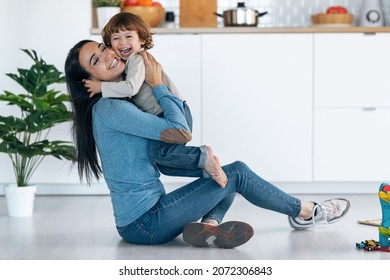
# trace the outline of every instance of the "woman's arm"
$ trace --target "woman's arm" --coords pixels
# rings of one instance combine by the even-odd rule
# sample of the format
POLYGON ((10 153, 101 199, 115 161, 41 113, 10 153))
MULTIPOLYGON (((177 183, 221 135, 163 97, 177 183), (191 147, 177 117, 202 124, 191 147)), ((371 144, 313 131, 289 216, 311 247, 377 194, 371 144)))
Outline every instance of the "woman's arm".
POLYGON ((134 104, 122 99, 101 99, 93 106, 94 114, 94 119, 99 118, 99 123, 103 123, 108 127, 116 131, 144 138, 162 141, 168 143, 182 144, 189 142, 192 138, 191 133, 183 113, 183 102, 169 92, 165 85, 160 85, 153 88, 153 91, 156 96, 164 110, 164 116, 163 118, 144 112, 137 108, 134 104))

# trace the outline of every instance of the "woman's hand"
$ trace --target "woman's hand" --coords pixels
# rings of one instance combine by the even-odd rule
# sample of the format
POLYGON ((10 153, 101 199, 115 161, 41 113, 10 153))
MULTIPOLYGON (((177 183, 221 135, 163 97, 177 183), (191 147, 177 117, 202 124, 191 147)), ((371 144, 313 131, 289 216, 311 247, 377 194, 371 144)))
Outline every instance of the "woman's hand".
POLYGON ((146 51, 142 51, 138 53, 143 56, 145 67, 145 82, 149 84, 152 88, 153 87, 163 84, 162 79, 162 68, 161 66, 155 59, 151 54, 146 51))

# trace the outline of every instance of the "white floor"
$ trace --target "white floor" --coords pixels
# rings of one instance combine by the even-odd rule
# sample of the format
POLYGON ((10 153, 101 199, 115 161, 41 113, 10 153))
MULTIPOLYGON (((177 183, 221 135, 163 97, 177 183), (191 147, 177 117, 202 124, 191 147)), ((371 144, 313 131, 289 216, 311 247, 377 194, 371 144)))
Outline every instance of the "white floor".
MULTIPOLYGON (((167 244, 156 246, 143 246, 128 244, 122 241, 115 229, 109 196, 36 196, 34 216, 29 218, 8 218, 4 197, 0 196, 0 260, 162 260, 308 260, 390 260, 390 253, 378 252, 368 252, 356 249, 355 244, 366 239, 378 239, 378 231, 377 227, 358 224, 356 220, 376 218, 381 218, 381 211, 377 195, 341 195, 349 199, 352 205, 349 214, 339 222, 328 226, 302 231, 295 231, 290 228, 285 216, 255 207, 246 202, 242 197, 238 196, 225 220, 241 220, 250 223, 255 231, 254 237, 245 245, 232 249, 206 248, 193 248, 184 243, 180 236, 167 244)), ((296 195, 300 198, 321 201, 330 195, 296 195)))

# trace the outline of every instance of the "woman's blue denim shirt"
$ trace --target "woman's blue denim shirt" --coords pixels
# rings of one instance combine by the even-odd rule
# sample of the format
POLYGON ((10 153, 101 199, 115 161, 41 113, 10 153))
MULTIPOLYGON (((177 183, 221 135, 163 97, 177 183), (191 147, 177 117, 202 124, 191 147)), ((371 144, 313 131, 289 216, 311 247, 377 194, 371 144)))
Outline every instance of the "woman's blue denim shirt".
POLYGON ((102 166, 104 178, 110 191, 116 225, 120 228, 131 223, 157 203, 159 199, 165 192, 163 184, 159 180, 160 174, 155 164, 149 160, 147 149, 149 139, 160 140, 170 143, 185 143, 192 139, 184 114, 183 101, 172 95, 164 84, 153 88, 153 92, 164 112, 164 118, 160 118, 151 114, 143 112, 130 102, 123 99, 102 98, 93 106, 93 131, 102 166))

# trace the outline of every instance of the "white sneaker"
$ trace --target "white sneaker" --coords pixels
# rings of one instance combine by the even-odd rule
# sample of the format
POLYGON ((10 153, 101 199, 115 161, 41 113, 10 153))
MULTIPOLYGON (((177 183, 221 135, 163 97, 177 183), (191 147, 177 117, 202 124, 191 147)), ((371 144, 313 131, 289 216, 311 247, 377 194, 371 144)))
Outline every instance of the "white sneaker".
POLYGON ((293 218, 288 216, 288 220, 291 227, 298 230, 302 229, 306 229, 316 225, 317 224, 328 224, 333 223, 338 221, 345 216, 348 211, 350 207, 350 203, 348 200, 341 198, 332 198, 334 199, 324 200, 321 204, 313 203, 316 205, 313 207, 312 218, 306 220, 300 217, 293 218))

